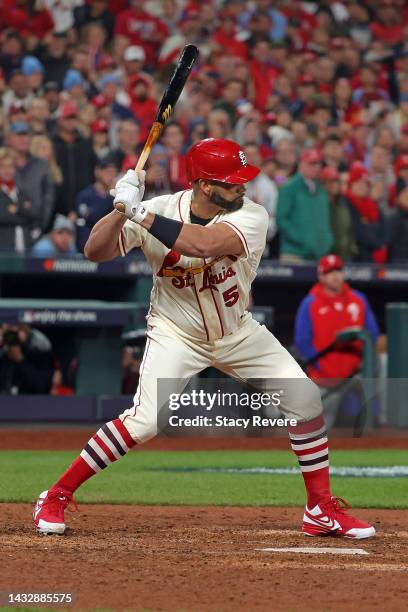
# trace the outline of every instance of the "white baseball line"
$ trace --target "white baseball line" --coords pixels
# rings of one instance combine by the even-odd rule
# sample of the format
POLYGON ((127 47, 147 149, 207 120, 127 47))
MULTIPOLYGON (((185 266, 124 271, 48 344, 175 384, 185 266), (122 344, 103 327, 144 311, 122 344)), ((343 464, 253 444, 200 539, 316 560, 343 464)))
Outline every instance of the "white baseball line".
POLYGON ((350 548, 318 547, 320 548, 312 547, 284 547, 282 548, 260 548, 254 549, 258 551, 269 552, 292 553, 317 554, 330 554, 353 555, 368 555, 369 553, 363 549, 357 548, 350 548))

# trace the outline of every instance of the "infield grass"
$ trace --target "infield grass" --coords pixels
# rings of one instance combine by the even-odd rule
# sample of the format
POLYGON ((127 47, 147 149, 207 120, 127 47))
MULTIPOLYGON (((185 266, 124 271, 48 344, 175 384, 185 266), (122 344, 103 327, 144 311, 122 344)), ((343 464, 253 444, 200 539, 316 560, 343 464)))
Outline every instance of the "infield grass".
MULTIPOLYGON (((202 468, 221 468, 292 467, 297 465, 293 454, 289 451, 167 451, 133 452, 90 480, 77 492, 76 499, 82 503, 189 505, 301 506, 304 502, 304 489, 301 475, 259 474, 187 471, 202 468)), ((33 502, 41 491, 48 488, 76 457, 76 453, 65 451, 0 451, 0 502, 33 502)), ((357 478, 332 476, 334 494, 346 498, 352 506, 383 508, 408 508, 408 489, 407 478, 357 478)), ((383 466, 408 465, 408 453, 402 450, 372 450, 334 451, 330 452, 331 464, 335 466, 383 466)))

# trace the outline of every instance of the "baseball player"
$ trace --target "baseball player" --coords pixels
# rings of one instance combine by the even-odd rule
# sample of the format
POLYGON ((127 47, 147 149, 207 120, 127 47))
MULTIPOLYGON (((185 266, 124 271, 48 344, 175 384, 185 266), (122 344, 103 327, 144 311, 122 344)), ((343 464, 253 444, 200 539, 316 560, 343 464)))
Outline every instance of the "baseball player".
POLYGON ((250 288, 264 250, 268 221, 267 210, 245 197, 245 184, 257 176, 259 169, 249 164, 238 144, 226 139, 206 139, 194 145, 187 154, 187 173, 193 189, 143 202, 145 172, 128 171, 116 184, 113 202, 125 204, 125 212, 112 211, 94 226, 85 248, 85 256, 98 263, 127 253, 135 247, 141 248, 152 268, 154 281, 147 323, 147 341, 140 372, 140 378, 133 405, 117 418, 101 427, 85 446, 76 460, 50 489, 40 494, 33 513, 36 529, 43 534, 62 534, 65 530, 64 512, 78 487, 92 476, 126 454, 131 448, 152 438, 157 432, 157 382, 159 378, 186 380, 210 366, 241 380, 291 379, 289 387, 299 380, 303 392, 290 394, 280 408, 285 417, 297 420, 297 425, 289 427, 291 446, 298 458, 307 491, 307 503, 303 518, 303 532, 309 536, 334 535, 365 539, 375 534, 374 527, 346 513, 344 501, 331 495, 329 479, 328 446, 319 391, 277 339, 263 326, 258 324, 247 310, 250 288))

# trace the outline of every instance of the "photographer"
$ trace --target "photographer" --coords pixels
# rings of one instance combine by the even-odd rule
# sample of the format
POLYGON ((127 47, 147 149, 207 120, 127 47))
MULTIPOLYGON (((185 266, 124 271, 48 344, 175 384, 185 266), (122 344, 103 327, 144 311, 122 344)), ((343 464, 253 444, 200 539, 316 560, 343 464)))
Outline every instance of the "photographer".
POLYGON ((0 331, 0 392, 7 394, 46 394, 50 391, 53 373, 53 366, 52 349, 50 341, 43 333, 24 324, 16 325, 2 324, 0 331))

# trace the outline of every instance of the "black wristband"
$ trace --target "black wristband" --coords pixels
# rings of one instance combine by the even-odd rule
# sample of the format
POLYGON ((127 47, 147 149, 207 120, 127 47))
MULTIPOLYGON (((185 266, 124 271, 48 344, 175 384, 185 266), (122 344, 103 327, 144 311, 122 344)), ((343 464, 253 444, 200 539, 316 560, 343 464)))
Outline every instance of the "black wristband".
POLYGON ((180 233, 183 226, 182 222, 155 214, 153 222, 148 232, 156 238, 167 247, 171 249, 174 245, 180 233))

